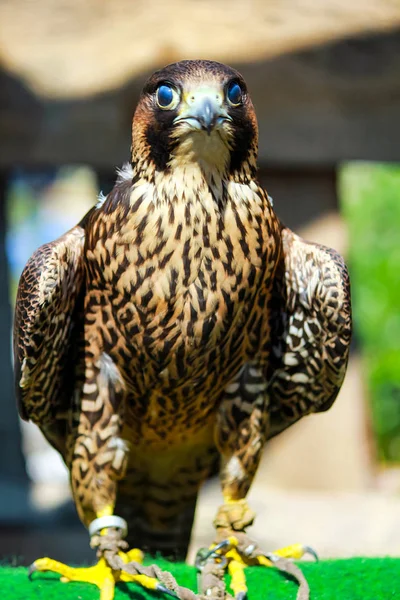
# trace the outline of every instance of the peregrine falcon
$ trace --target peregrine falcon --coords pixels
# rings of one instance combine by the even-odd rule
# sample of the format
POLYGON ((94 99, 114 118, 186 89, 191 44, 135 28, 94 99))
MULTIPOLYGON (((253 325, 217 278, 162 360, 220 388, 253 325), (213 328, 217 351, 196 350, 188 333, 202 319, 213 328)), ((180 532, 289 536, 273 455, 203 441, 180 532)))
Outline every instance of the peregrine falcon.
MULTIPOLYGON (((141 567, 139 548, 183 558, 187 551, 199 487, 219 468, 223 500, 215 519, 216 535, 210 550, 199 555, 198 566, 230 571, 234 596, 242 599, 246 591, 243 567, 249 564, 291 564, 287 557, 300 557, 307 548, 298 546, 267 556, 248 540, 246 530, 255 517, 245 501, 266 441, 306 415, 327 410, 336 398, 345 375, 351 332, 349 277, 344 262, 334 250, 302 240, 277 218, 269 196, 257 181, 258 134, 256 116, 244 79, 235 69, 209 60, 185 60, 156 71, 144 86, 133 118, 131 162, 120 170, 113 190, 93 207, 80 223, 56 240, 39 248, 28 261, 20 280, 16 305, 14 337, 16 393, 21 416, 37 424, 49 442, 60 452, 68 468, 76 509, 98 550, 99 564, 87 569, 73 569, 47 558, 34 561, 33 570, 55 570, 67 580, 89 581, 100 586, 102 600, 112 599, 116 581, 135 581, 146 587, 180 595, 157 570, 141 567)), ((201 592, 213 598, 211 569, 201 592)))

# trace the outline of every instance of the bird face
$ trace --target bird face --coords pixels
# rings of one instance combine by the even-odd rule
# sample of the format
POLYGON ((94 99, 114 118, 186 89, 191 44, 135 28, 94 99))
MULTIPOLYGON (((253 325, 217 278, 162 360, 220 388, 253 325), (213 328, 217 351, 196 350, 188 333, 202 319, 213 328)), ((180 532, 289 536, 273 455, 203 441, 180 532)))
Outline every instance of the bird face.
POLYGON ((257 124, 253 106, 249 97, 245 83, 241 75, 232 68, 217 62, 197 60, 174 63, 153 74, 144 87, 133 121, 133 137, 132 156, 133 162, 142 161, 147 168, 162 171, 190 164, 199 164, 204 167, 214 167, 217 171, 234 173, 255 162, 257 150, 257 124))

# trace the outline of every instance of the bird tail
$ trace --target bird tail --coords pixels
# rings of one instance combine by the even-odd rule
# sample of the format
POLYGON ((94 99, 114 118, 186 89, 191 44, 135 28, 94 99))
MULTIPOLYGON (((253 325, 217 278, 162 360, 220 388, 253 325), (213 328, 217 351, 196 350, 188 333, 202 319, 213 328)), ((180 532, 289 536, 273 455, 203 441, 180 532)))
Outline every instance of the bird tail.
POLYGON ((176 489, 174 494, 156 493, 156 489, 141 490, 140 498, 137 493, 119 495, 115 509, 115 513, 125 519, 128 524, 128 534, 127 541, 131 548, 139 548, 153 556, 161 555, 166 558, 176 560, 185 560, 189 546, 197 501, 197 489, 194 493, 178 494, 176 489))

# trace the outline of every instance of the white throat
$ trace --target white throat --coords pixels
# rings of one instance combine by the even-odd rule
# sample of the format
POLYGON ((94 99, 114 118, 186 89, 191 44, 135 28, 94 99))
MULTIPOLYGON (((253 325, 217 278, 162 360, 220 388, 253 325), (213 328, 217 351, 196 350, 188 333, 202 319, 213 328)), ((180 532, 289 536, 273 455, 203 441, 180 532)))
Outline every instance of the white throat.
POLYGON ((168 165, 173 172, 176 169, 198 169, 202 171, 205 178, 209 181, 216 178, 220 179, 225 174, 230 158, 230 151, 226 140, 223 139, 221 130, 214 130, 209 134, 205 131, 192 131, 183 137, 174 150, 168 165))

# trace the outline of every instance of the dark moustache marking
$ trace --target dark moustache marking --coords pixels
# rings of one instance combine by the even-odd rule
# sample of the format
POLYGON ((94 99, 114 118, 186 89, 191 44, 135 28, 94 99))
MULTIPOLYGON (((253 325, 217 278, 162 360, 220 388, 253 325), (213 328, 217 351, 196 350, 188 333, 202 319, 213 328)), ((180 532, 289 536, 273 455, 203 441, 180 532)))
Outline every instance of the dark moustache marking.
POLYGON ((233 147, 231 151, 231 158, 230 169, 231 173, 240 170, 242 164, 249 160, 250 152, 256 133, 253 123, 249 116, 248 110, 248 106, 246 103, 238 107, 232 107, 229 111, 230 116, 234 119, 234 125, 235 133, 233 143, 233 147))

